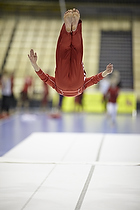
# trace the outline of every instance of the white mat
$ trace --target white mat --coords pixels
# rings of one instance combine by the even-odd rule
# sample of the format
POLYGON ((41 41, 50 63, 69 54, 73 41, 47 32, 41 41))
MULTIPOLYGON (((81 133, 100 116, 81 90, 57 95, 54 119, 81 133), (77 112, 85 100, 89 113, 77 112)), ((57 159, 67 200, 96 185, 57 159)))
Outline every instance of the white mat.
POLYGON ((79 210, 77 209, 86 210, 94 209, 99 210, 121 210, 138 210, 140 206, 140 201, 139 197, 140 189, 140 170, 139 166, 140 158, 140 135, 124 135, 81 133, 33 133, 17 146, 0 158, 0 209, 5 210, 19 210, 23 209, 30 210, 79 210))

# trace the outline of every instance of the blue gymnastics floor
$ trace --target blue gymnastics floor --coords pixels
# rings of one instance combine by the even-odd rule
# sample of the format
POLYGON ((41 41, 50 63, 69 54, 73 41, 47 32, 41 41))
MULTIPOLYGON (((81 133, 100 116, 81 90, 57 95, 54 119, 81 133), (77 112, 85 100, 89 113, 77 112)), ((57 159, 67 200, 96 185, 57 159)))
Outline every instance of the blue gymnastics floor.
POLYGON ((118 115, 116 125, 111 125, 109 119, 104 115, 79 113, 63 113, 59 119, 54 119, 50 117, 49 113, 38 111, 40 110, 34 110, 26 112, 18 112, 9 118, 0 122, 0 150, 1 154, 0 161, 0 209, 5 210, 39 210, 94 210, 92 209, 101 210, 140 210, 140 133, 139 128, 140 118, 139 114, 134 118, 129 115, 118 115))
POLYGON ((117 118, 116 125, 112 126, 109 120, 105 114, 81 113, 62 113, 60 118, 56 119, 50 117, 49 112, 45 112, 38 110, 32 110, 24 112, 17 112, 9 118, 4 120, 0 120, 0 157, 13 147, 22 141, 32 133, 35 132, 71 132, 94 133, 113 133, 115 134, 122 133, 140 134, 140 113, 138 113, 137 117, 133 117, 130 115, 118 115, 117 118))

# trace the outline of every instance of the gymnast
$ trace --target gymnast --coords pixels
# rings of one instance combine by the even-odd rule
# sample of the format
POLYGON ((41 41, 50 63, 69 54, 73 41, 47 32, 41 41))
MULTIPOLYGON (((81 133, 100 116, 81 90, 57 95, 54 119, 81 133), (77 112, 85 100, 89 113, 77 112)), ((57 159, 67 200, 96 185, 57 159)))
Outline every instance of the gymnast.
POLYGON ((47 74, 45 74, 37 64, 37 53, 32 49, 31 48, 30 53, 28 56, 35 71, 40 78, 42 80, 47 84, 51 86, 54 89, 61 95, 70 97, 74 97, 81 94, 86 88, 95 84, 96 84, 105 77, 113 72, 113 64, 111 64, 111 63, 106 66, 106 70, 105 70, 94 76, 88 77, 87 79, 86 74, 82 60, 83 56, 83 51, 82 28, 82 22, 80 18, 80 14, 78 10, 74 8, 69 10, 65 12, 64 17, 64 23, 62 26, 58 40, 57 44, 56 53, 56 62, 55 77, 53 77, 47 74))

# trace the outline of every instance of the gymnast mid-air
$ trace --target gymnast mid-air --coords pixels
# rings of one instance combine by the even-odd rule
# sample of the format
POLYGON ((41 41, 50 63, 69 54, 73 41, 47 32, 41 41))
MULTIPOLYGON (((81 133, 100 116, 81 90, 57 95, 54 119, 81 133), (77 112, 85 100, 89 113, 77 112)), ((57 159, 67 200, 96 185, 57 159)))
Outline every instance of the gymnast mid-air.
POLYGON ((83 51, 82 28, 82 22, 80 18, 80 14, 78 10, 74 8, 69 10, 65 12, 64 17, 64 23, 62 26, 58 40, 57 44, 56 53, 56 62, 55 77, 53 77, 47 74, 45 74, 37 64, 37 53, 32 49, 31 48, 30 53, 28 56, 35 71, 40 78, 42 80, 49 85, 54 89, 60 94, 64 96, 73 97, 74 97, 81 94, 86 88, 95 84, 96 84, 105 77, 113 72, 113 64, 111 64, 111 63, 106 66, 106 70, 103 71, 96 75, 86 78, 86 74, 82 60, 83 56, 83 51))

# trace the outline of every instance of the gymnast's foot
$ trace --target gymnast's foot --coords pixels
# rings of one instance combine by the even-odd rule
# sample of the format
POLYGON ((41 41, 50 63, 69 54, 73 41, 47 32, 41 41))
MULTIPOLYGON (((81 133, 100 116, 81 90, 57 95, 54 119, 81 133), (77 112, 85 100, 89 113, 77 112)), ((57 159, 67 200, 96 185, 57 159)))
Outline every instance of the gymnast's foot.
POLYGON ((72 31, 75 31, 77 28, 78 23, 80 18, 80 14, 78 10, 74 8, 72 11, 73 14, 72 19, 72 31))
POLYGON ((64 19, 66 30, 67 32, 71 32, 72 28, 72 23, 73 11, 71 10, 67 10, 69 11, 66 11, 64 15, 64 19))

